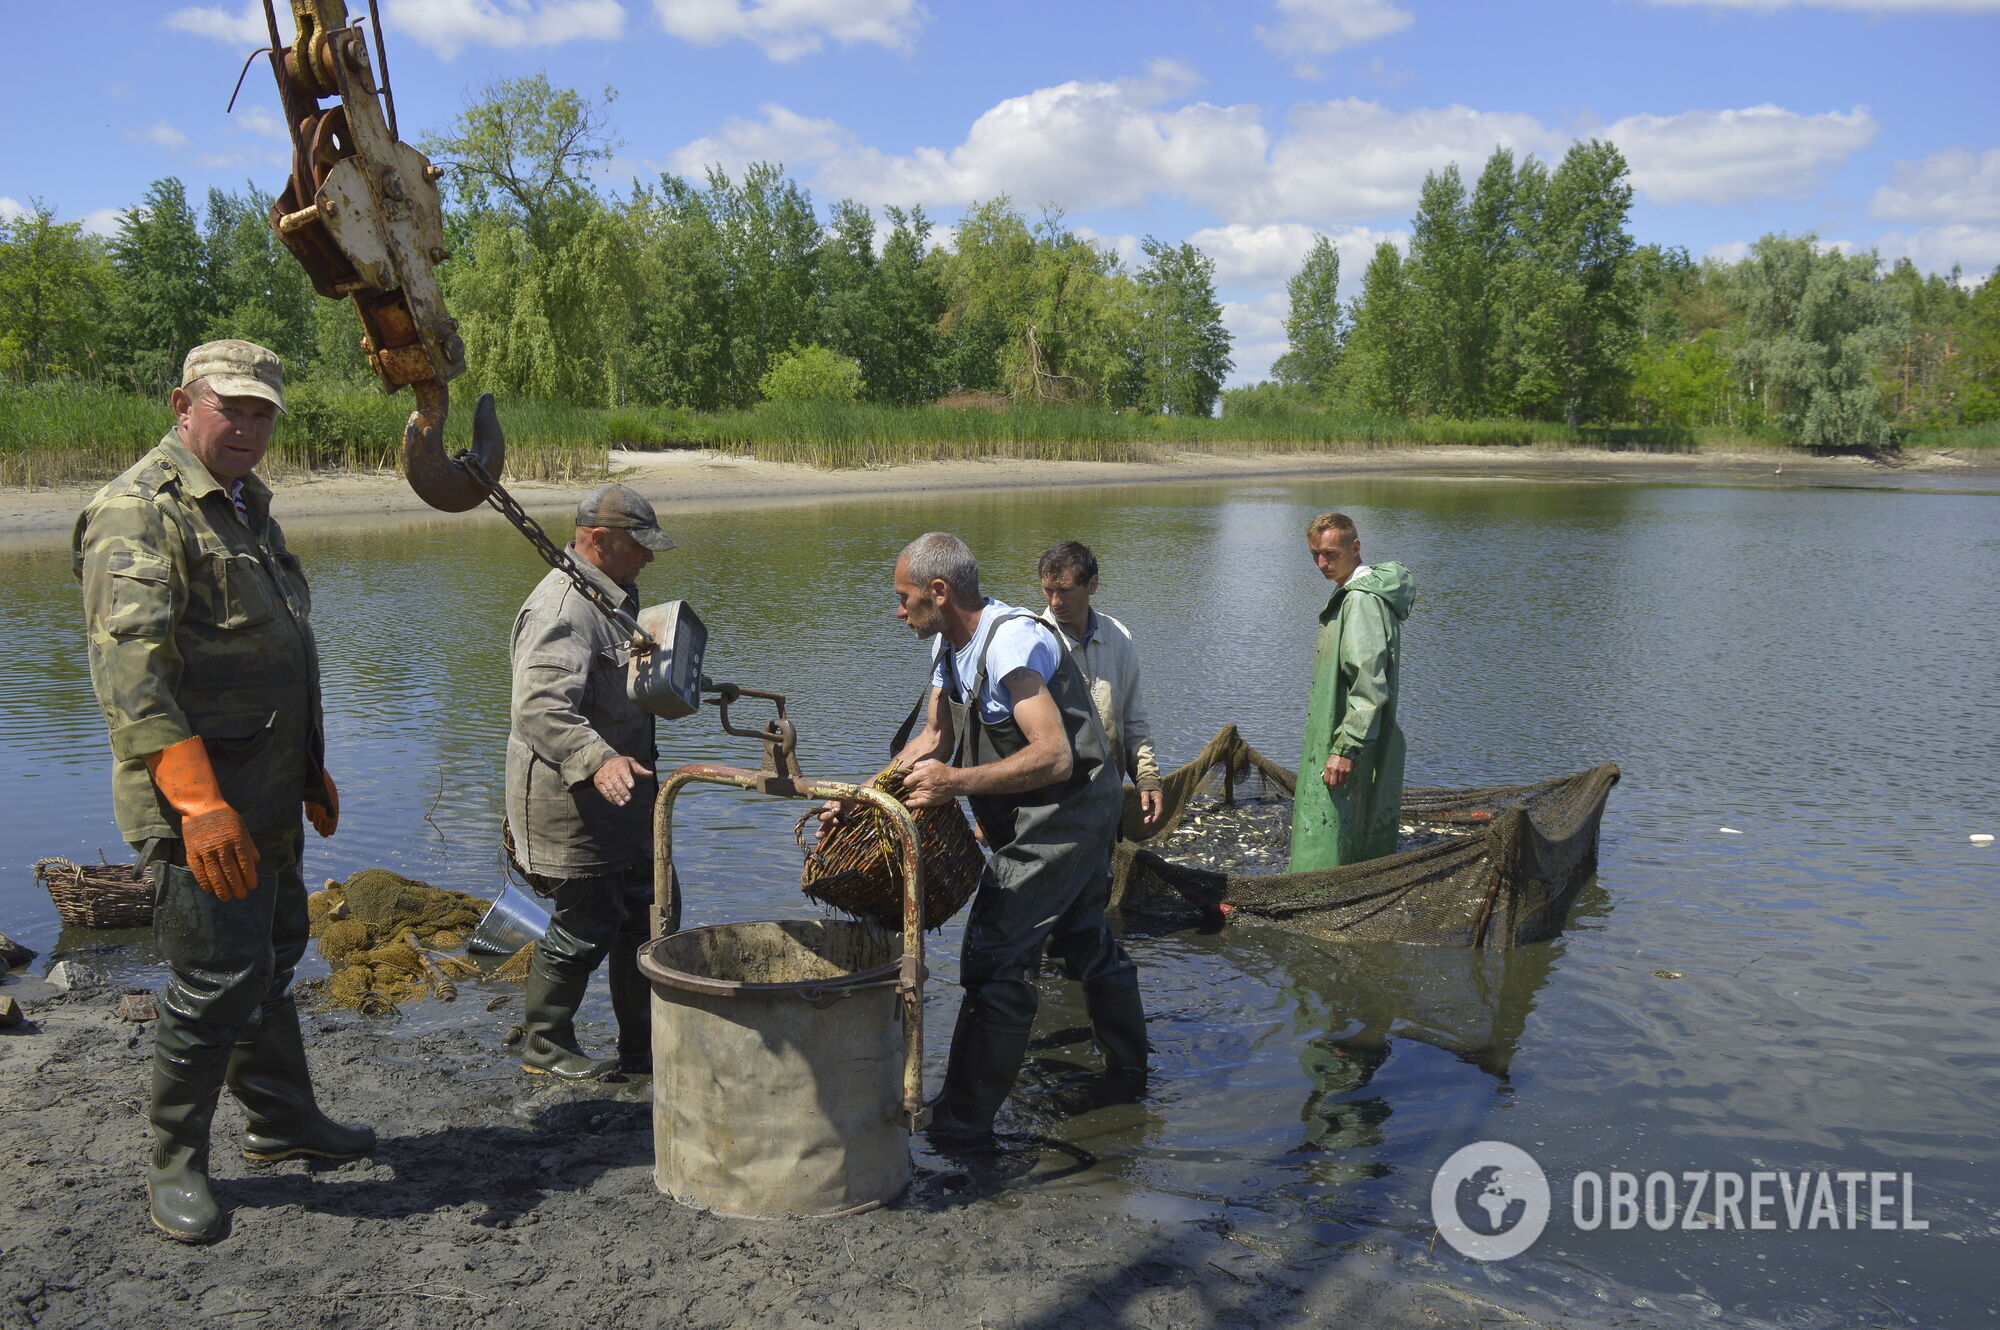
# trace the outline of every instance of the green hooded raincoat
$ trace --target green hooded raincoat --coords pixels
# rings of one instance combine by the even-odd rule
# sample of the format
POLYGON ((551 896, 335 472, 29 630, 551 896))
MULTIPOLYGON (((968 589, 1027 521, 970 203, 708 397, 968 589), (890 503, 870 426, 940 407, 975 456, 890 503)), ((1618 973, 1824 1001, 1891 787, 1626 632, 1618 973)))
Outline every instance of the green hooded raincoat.
POLYGON ((1409 571, 1399 563, 1384 562, 1356 576, 1334 592, 1320 616, 1315 673, 1296 792, 1289 872, 1317 871, 1385 856, 1396 851, 1405 756, 1404 738, 1396 719, 1400 678, 1400 623, 1411 611, 1414 588, 1409 571), (1353 771, 1339 790, 1328 789, 1321 775, 1329 754, 1351 758, 1353 771))

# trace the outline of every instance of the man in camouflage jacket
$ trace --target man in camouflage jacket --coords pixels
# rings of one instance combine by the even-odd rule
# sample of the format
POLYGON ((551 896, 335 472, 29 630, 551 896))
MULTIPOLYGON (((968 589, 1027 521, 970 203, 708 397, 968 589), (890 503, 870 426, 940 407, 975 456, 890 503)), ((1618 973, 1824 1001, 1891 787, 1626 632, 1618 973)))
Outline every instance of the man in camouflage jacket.
POLYGON ((255 474, 282 408, 282 368, 276 354, 246 341, 204 343, 189 353, 171 401, 177 424, 158 446, 93 497, 74 528, 73 567, 83 585, 92 685, 110 734, 115 817, 156 883, 156 943, 171 972, 159 1003, 149 1117, 155 1135, 147 1179, 153 1222, 183 1242, 212 1242, 224 1229, 207 1177, 210 1122, 225 1083, 247 1113, 244 1155, 260 1162, 302 1154, 349 1159, 373 1149, 373 1132, 331 1122, 316 1105, 289 986, 309 937, 301 857, 303 811, 323 838, 336 830, 339 798, 324 768, 320 683, 307 580, 270 512, 271 491, 255 474))

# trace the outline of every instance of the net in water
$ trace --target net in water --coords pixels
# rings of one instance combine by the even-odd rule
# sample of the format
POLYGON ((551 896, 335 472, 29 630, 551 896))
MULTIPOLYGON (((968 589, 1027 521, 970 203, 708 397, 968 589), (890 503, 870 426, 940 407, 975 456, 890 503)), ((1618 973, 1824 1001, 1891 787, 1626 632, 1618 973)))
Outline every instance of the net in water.
POLYGON ((1574 894, 1595 871, 1599 821, 1619 768, 1608 763, 1565 777, 1528 784, 1470 788, 1406 787, 1398 854, 1312 873, 1287 873, 1294 775, 1249 746, 1232 724, 1224 727, 1195 760, 1163 778, 1164 814, 1156 826, 1145 826, 1132 791, 1115 860, 1114 901, 1126 913, 1169 917, 1210 914, 1225 903, 1244 914, 1323 938, 1506 948, 1547 939, 1559 932, 1574 894))

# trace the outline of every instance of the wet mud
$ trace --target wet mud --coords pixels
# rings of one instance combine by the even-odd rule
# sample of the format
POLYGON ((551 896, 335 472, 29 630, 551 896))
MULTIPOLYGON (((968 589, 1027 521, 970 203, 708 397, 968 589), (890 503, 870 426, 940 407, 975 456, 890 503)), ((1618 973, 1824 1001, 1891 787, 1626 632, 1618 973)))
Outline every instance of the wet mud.
MULTIPOLYGON (((1080 1185, 1118 1161, 1095 1159, 1086 1147, 1016 1132, 1000 1154, 952 1159, 919 1147, 914 1185, 891 1207, 842 1220, 731 1221, 674 1204, 653 1188, 649 1082, 563 1086, 525 1075, 497 1049, 498 1030, 438 1029, 417 1033, 343 1010, 307 1015, 306 1038, 322 1102, 338 1119, 371 1121, 381 1138, 373 1158, 344 1164, 249 1165, 233 1149, 242 1115, 226 1098, 216 1120, 213 1177, 230 1229, 212 1248, 183 1247, 152 1230, 143 1205, 144 1109, 152 1027, 119 1019, 115 985, 61 995, 26 979, 4 987, 21 995, 28 1023, 0 1037, 0 1124, 9 1163, 0 1201, 0 1327, 199 1326, 516 1327, 1082 1327, 1584 1325, 1539 1307, 1510 1305, 1507 1291, 1432 1257, 1410 1234, 1384 1233, 1341 1245, 1283 1242, 1210 1211, 1197 1218, 1121 1189, 1080 1185)), ((1046 1112, 1081 1083, 1049 1059, 1033 1059, 1021 1094, 1046 1112)), ((609 1037, 586 1022, 585 1040, 609 1037)))

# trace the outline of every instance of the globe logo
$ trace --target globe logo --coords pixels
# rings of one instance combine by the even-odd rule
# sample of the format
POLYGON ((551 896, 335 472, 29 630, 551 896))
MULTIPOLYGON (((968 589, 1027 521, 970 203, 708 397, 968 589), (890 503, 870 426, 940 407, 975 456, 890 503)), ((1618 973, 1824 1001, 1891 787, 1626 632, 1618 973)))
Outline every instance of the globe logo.
POLYGON ((1479 1141, 1456 1150, 1439 1169, 1431 1188, 1431 1214, 1440 1234, 1461 1254, 1480 1261, 1504 1261, 1525 1252, 1541 1235, 1551 1211, 1550 1191, 1544 1171, 1529 1153, 1505 1142, 1479 1141))

